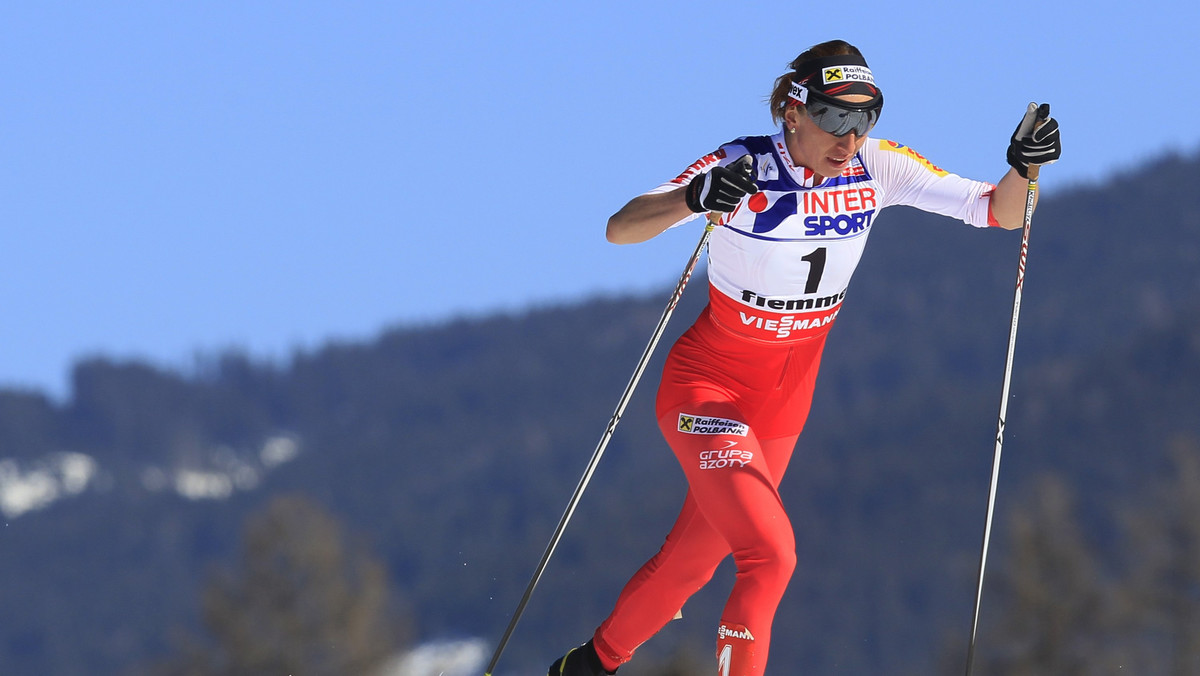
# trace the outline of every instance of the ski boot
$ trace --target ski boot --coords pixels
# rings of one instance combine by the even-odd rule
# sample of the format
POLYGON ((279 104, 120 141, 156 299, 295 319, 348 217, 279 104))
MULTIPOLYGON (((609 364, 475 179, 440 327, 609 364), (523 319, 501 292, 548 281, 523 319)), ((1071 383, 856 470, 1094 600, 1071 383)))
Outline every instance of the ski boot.
POLYGON ((607 672, 601 664, 591 639, 584 644, 571 650, 552 664, 547 676, 612 676, 616 672, 607 672))

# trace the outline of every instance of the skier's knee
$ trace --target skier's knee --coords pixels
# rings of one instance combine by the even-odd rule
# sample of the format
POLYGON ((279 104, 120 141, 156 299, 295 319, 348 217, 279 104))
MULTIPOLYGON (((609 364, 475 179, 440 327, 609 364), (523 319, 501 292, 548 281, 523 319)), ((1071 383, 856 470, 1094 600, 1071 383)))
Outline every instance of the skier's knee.
POLYGON ((734 554, 739 576, 753 577, 761 583, 774 587, 785 587, 795 571, 797 560, 794 543, 789 540, 785 543, 766 543, 739 556, 734 554))

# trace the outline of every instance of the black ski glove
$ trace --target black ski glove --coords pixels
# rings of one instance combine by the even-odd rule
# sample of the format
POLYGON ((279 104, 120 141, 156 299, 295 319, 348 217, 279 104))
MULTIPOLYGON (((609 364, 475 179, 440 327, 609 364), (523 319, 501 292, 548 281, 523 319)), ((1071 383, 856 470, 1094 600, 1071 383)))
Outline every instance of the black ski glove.
POLYGON ((685 196, 687 206, 694 212, 701 213, 710 211, 731 212, 744 196, 758 192, 758 188, 753 178, 753 161, 747 153, 728 166, 718 166, 693 178, 687 185, 685 196))
POLYGON ((1059 159, 1061 154, 1061 142, 1058 122, 1050 116, 1050 105, 1046 103, 1039 105, 1030 102, 1024 117, 1013 134, 1007 152, 1007 162, 1024 178, 1028 179, 1028 166, 1033 165, 1049 164, 1059 159))

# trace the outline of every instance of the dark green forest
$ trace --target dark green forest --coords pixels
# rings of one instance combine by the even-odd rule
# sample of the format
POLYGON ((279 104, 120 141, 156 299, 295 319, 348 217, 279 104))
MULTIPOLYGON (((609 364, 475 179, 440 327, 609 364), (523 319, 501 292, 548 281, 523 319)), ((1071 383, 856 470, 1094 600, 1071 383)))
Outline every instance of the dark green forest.
MULTIPOLYGON (((75 364, 69 398, 58 402, 34 391, 0 390, 0 484, 48 472, 53 459, 90 457, 95 471, 46 506, 6 515, 0 538, 0 674, 127 675, 267 673, 360 674, 386 654, 433 639, 475 637, 497 642, 638 360, 689 250, 663 263, 661 292, 586 299, 572 304, 384 330, 371 341, 333 343, 269 363, 232 351, 203 356, 186 372, 95 356, 75 364)), ((977 674, 1200 674, 1200 190, 1200 156, 1168 156, 1105 180, 1045 193, 1033 224, 976 665, 977 674)), ((897 207, 881 216, 827 346, 813 411, 781 490, 796 530, 799 565, 776 620, 771 663, 778 674, 961 674, 969 635, 1020 238, 897 207)), ((630 574, 658 548, 684 495, 683 479, 652 418, 653 393, 666 349, 706 302, 703 282, 691 284, 497 670, 497 676, 534 673, 592 633, 630 574)), ((733 577, 729 564, 622 673, 646 676, 703 672, 711 657, 712 628, 733 577)))

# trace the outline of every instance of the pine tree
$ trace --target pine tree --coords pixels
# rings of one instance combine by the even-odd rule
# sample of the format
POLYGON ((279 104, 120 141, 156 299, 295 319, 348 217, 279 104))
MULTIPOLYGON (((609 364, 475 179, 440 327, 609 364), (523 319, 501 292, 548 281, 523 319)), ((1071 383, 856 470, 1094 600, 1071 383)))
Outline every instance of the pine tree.
POLYGON ((1130 572, 1126 593, 1121 596, 1126 616, 1130 618, 1129 633, 1142 638, 1139 646, 1142 664, 1158 673, 1180 676, 1200 674, 1200 442, 1192 436, 1179 436, 1171 442, 1169 450, 1174 470, 1170 479, 1161 482, 1139 506, 1125 515, 1125 524, 1130 544, 1128 548, 1130 572))
POLYGON ((999 571, 996 597, 1001 600, 998 627, 988 633, 987 642, 994 645, 978 673, 1012 676, 1089 676, 1108 672, 1098 664, 1106 652, 1100 649, 1107 631, 1106 592, 1093 552, 1083 537, 1075 515, 1071 490, 1060 480, 1047 475, 1037 482, 1032 499, 1022 501, 1011 517, 1009 539, 1010 556, 999 571))
POLYGON ((248 676, 262 674, 301 674, 319 676, 349 676, 369 674, 397 647, 397 624, 389 613, 389 591, 384 568, 361 549, 349 547, 337 521, 311 501, 295 496, 275 498, 262 513, 250 517, 244 531, 240 568, 214 576, 202 593, 203 622, 212 641, 193 641, 181 660, 150 672, 169 676, 248 676))

